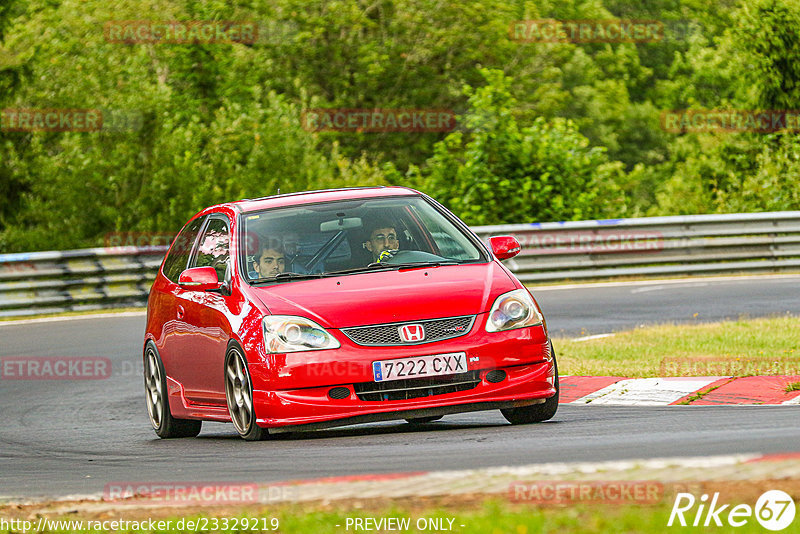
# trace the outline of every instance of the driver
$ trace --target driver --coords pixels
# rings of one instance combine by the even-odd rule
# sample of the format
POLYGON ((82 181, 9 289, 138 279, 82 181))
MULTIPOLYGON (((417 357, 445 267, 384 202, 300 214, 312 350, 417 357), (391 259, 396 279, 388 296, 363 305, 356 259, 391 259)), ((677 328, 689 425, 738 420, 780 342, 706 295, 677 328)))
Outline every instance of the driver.
POLYGON ((266 278, 273 277, 285 271, 285 257, 282 244, 277 240, 273 239, 269 239, 264 241, 259 251, 254 257, 254 271, 262 278, 266 278))
POLYGON ((397 251, 400 245, 397 234, 396 227, 384 221, 375 223, 369 230, 368 240, 364 242, 364 247, 373 254, 373 262, 379 262, 383 253, 390 251, 397 251))

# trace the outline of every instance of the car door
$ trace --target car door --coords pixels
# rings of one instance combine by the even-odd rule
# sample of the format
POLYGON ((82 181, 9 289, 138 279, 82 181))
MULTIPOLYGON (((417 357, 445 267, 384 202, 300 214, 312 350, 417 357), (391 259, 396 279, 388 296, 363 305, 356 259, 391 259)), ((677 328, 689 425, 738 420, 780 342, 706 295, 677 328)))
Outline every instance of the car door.
MULTIPOLYGON (((182 289, 178 299, 184 311, 184 321, 189 329, 181 350, 182 364, 180 373, 187 401, 197 404, 210 405, 226 405, 224 389, 224 359, 230 334, 228 299, 221 291, 199 291, 188 287, 182 289)), ((224 281, 231 266, 230 249, 230 223, 224 214, 211 214, 204 228, 187 268, 212 266, 216 269, 219 280, 224 281)))
POLYGON ((159 326, 159 331, 153 332, 156 339, 156 344, 162 359, 167 375, 179 381, 182 363, 183 341, 190 330, 184 319, 184 309, 181 296, 185 290, 178 285, 179 276, 187 267, 199 234, 206 221, 206 216, 201 216, 189 222, 176 237, 164 261, 162 272, 164 276, 156 280, 148 307, 156 316, 151 319, 151 323, 159 326))

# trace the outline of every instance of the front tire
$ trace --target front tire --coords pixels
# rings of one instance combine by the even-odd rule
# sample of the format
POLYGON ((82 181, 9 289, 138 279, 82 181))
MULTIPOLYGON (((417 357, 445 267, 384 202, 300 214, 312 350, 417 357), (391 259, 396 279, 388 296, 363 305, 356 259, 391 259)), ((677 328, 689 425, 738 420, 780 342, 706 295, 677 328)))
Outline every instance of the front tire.
POLYGON ((167 390, 167 383, 163 363, 154 345, 150 341, 145 348, 144 360, 144 377, 147 406, 150 421, 157 435, 163 439, 195 437, 200 433, 203 421, 178 419, 172 416, 170 411, 167 390))
POLYGON ((554 396, 546 399, 544 403, 521 407, 501 410, 502 414, 508 422, 514 425, 536 423, 551 419, 555 415, 558 408, 559 394, 559 379, 556 356, 551 344, 551 353, 555 370, 554 385, 556 392, 554 396))
POLYGON ((248 441, 259 441, 267 439, 269 435, 267 429, 260 427, 256 424, 256 416, 253 401, 252 386, 246 361, 239 347, 233 346, 227 352, 225 364, 225 389, 229 413, 232 421, 237 431, 242 438, 248 441))

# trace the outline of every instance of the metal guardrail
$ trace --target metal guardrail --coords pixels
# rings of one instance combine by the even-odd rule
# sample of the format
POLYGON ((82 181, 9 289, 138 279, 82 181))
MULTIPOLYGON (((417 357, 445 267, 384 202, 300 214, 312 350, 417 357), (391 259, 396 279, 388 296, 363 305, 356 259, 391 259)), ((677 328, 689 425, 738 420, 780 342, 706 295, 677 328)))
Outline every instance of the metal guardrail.
POLYGON ((67 311, 78 311, 129 306, 142 306, 146 304, 148 293, 167 248, 168 247, 115 247, 60 251, 7 254, 0 255, 0 316, 18 316, 67 311))
POLYGON ((541 282, 572 279, 579 280, 628 277, 671 276, 702 274, 775 272, 800 269, 800 211, 744 214, 700 215, 513 225, 484 226, 473 229, 484 239, 491 235, 513 234, 522 244, 522 252, 507 264, 523 282, 541 282))
MULTIPOLYGON (((800 211, 746 214, 704 215, 486 226, 472 228, 485 241, 490 235, 513 234, 522 244, 522 252, 507 263, 522 281, 532 283, 552 281, 707 274, 800 271, 800 211)), ((143 305, 167 247, 113 247, 56 252, 0 254, 0 316, 17 316, 54 312, 143 305)))

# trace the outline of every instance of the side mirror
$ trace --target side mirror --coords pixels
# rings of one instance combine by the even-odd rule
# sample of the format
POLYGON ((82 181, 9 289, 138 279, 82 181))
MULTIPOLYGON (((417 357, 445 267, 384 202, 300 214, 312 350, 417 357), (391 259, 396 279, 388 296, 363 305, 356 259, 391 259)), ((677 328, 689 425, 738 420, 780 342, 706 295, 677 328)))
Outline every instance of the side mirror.
POLYGON ((517 255, 521 250, 521 246, 515 237, 511 236, 491 236, 489 240, 492 251, 498 259, 503 260, 511 258, 517 255))
POLYGON ((178 284, 183 287, 200 291, 205 291, 218 290, 221 286, 216 270, 212 267, 195 267, 183 271, 180 275, 178 284))

